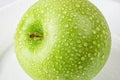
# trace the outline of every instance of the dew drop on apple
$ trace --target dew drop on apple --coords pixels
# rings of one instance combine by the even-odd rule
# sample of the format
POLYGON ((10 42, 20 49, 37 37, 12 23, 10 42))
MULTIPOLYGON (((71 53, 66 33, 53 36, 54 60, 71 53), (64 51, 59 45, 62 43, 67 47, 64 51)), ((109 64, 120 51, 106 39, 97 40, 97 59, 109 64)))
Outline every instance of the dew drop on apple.
POLYGON ((106 57, 103 55, 102 58, 103 59, 106 57))
POLYGON ((64 36, 63 34, 62 38, 66 37, 64 36))
POLYGON ((81 64, 80 60, 78 63, 79 64, 81 64))
POLYGON ((92 34, 96 34, 96 31, 95 30, 91 31, 94 33, 92 34))
POLYGON ((100 44, 98 44, 98 47, 100 47, 100 44))
POLYGON ((75 4, 77 5, 75 6, 79 8, 81 6, 79 4, 75 4))
POLYGON ((65 14, 68 12, 64 11, 62 12, 65 14))
POLYGON ((84 46, 87 47, 89 45, 86 43, 84 43, 84 46))
POLYGON ((84 61, 85 59, 85 57, 81 57, 81 60, 84 61))
POLYGON ((70 26, 67 24, 64 26, 68 28, 70 26))
POLYGON ((74 37, 74 34, 71 34, 71 37, 74 37))
POLYGON ((71 45, 73 45, 72 41, 70 44, 71 45))
POLYGON ((79 33, 77 34, 80 36, 83 34, 79 33))
POLYGON ((63 19, 65 16, 62 15, 61 18, 63 19))
POLYGON ((87 36, 83 36, 84 40, 86 37, 87 36))
POLYGON ((83 75, 85 75, 84 71, 82 74, 83 75))
POLYGON ((66 32, 67 35, 71 34, 69 33, 71 32, 66 32))
POLYGON ((93 41, 94 46, 96 43, 96 41, 93 41))
POLYGON ((62 59, 62 56, 59 56, 60 59, 62 59))
POLYGON ((71 48, 74 50, 77 48, 73 47, 71 48))
POLYGON ((95 29, 98 31, 100 31, 100 28, 98 27, 95 29))
MULTIPOLYGON (((78 45, 79 48, 83 47, 81 46, 83 45, 78 45)), ((80 51, 80 50, 79 49, 79 51, 80 51)))
POLYGON ((88 57, 91 57, 91 54, 89 52, 88 57))
POLYGON ((81 54, 79 54, 83 51, 79 50, 78 52, 81 52, 76 54, 78 55, 76 56, 79 56, 80 58, 81 54))
POLYGON ((68 43, 65 43, 65 46, 69 46, 68 43))
POLYGON ((44 13, 43 9, 42 11, 41 9, 41 13, 44 13))
POLYGON ((67 74, 71 72, 69 71, 66 72, 67 74))
POLYGON ((97 53, 94 53, 94 56, 97 56, 97 53))
POLYGON ((57 80, 59 80, 60 77, 58 76, 56 76, 57 80))
POLYGON ((72 21, 71 17, 70 19, 69 17, 68 21, 72 21))
POLYGON ((97 23, 99 23, 99 20, 96 20, 97 23))
POLYGON ((22 47, 23 46, 19 46, 20 50, 22 47))
POLYGON ((81 43, 81 40, 77 40, 77 43, 81 43))
POLYGON ((93 58, 93 57, 89 59, 91 60, 95 59, 93 58))
POLYGON ((68 48, 67 52, 70 53, 70 50, 68 48))
POLYGON ((74 59, 70 58, 70 62, 71 61, 74 59))
POLYGON ((88 19, 92 20, 94 18, 91 17, 88 19))
POLYGON ((80 69, 82 69, 84 67, 80 65, 79 68, 80 69))

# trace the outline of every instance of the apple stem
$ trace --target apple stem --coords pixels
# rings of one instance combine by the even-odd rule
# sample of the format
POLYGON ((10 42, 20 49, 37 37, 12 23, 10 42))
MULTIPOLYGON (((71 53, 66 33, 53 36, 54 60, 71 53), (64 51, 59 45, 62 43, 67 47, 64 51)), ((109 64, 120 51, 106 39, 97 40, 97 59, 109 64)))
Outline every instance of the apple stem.
POLYGON ((35 34, 34 34, 30 34, 30 38, 38 38, 43 37, 35 34))

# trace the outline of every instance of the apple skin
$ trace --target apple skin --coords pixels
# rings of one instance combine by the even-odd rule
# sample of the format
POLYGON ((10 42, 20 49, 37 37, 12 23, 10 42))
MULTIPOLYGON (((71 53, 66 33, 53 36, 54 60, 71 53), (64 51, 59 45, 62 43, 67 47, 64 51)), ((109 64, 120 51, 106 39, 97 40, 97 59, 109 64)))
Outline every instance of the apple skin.
POLYGON ((22 67, 29 76, 35 80, 90 80, 94 78, 102 68, 107 60, 110 52, 111 44, 111 37, 109 28, 105 19, 99 10, 91 3, 87 0, 41 0, 32 5, 24 15, 21 20, 18 26, 15 36, 15 45, 16 55, 19 62, 22 67))

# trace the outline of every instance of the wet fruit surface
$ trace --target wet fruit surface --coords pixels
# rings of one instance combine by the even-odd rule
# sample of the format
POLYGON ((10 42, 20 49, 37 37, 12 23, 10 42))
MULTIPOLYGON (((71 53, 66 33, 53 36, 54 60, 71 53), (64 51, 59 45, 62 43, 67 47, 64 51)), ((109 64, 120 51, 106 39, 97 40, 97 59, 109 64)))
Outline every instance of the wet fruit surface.
POLYGON ((109 55, 111 43, 110 32, 107 24, 104 18, 99 10, 92 4, 86 0, 63 0, 45 0, 43 1, 39 1, 32 6, 25 14, 19 23, 15 37, 16 54, 19 62, 25 71, 35 80, 88 80, 93 78, 101 69, 105 63, 109 55))

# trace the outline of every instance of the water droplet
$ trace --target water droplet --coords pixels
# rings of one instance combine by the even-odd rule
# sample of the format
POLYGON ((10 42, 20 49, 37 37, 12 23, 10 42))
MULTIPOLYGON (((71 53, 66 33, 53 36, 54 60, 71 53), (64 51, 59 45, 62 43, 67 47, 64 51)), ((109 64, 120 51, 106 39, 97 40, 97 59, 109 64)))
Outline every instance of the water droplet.
MULTIPOLYGON (((81 64, 81 62, 78 62, 78 64, 81 64)), ((79 65, 79 67, 80 67, 80 66, 79 65)))
POLYGON ((44 13, 43 9, 42 11, 41 9, 41 13, 44 13))
POLYGON ((91 57, 91 54, 89 52, 88 57, 91 57))
POLYGON ((53 71, 56 71, 54 67, 53 71))
POLYGON ((71 34, 71 37, 74 37, 74 34, 71 34))
POLYGON ((70 50, 67 50, 68 53, 70 53, 70 50))
POLYGON ((80 78, 80 76, 77 76, 77 78, 80 78))
POLYGON ((97 18, 96 22, 99 23, 99 20, 97 18))
POLYGON ((77 68, 79 66, 75 64, 73 65, 77 68))
POLYGON ((62 10, 65 10, 63 6, 62 10))
POLYGON ((78 15, 74 14, 72 15, 75 17, 78 15))
POLYGON ((82 74, 83 75, 85 75, 84 71, 82 74))
POLYGON ((98 44, 98 47, 100 47, 100 44, 98 44))
POLYGON ((106 57, 103 55, 102 58, 103 59, 106 57))
POLYGON ((94 56, 97 56, 97 53, 94 53, 94 56))
POLYGON ((94 46, 96 43, 96 41, 93 41, 94 46))
POLYGON ((68 40, 64 39, 64 43, 65 42, 68 40))
POLYGON ((74 56, 74 54, 71 54, 71 56, 74 56))
POLYGON ((67 73, 70 73, 68 70, 67 73))
POLYGON ((61 37, 64 38, 64 35, 61 37))
POLYGON ((97 38, 99 38, 99 35, 97 35, 97 38))
POLYGON ((66 16, 61 16, 61 18, 64 18, 66 16))
POLYGON ((100 28, 98 27, 95 29, 98 31, 100 31, 100 28))
POLYGON ((58 14, 58 17, 61 17, 61 14, 58 14))
POLYGON ((95 58, 90 58, 90 60, 93 60, 95 58))
POLYGON ((91 31, 94 33, 92 34, 96 34, 96 31, 95 30, 91 31))
POLYGON ((102 34, 106 34, 105 30, 101 31, 104 33, 102 34))
POLYGON ((85 57, 81 57, 81 60, 84 61, 85 59, 85 57))
POLYGON ((63 66, 65 63, 66 62, 63 62, 63 66))
POLYGON ((55 36, 55 39, 59 38, 57 37, 59 36, 55 36))
POLYGON ((81 13, 84 14, 86 13, 82 11, 81 13))
POLYGON ((74 50, 77 48, 73 47, 71 48, 74 50))
POLYGON ((86 37, 87 36, 83 36, 84 40, 86 37))
POLYGON ((83 34, 79 33, 77 34, 80 36, 83 34))
POLYGON ((33 63, 30 65, 35 66, 35 64, 33 63))
POLYGON ((79 8, 81 6, 78 4, 75 6, 79 8))
POLYGON ((72 21, 71 17, 70 19, 69 17, 68 21, 72 21))
POLYGON ((73 45, 72 41, 70 44, 71 45, 73 45))
POLYGON ((68 46, 68 43, 65 43, 65 46, 68 46))
POLYGON ((94 46, 90 46, 90 49, 94 48, 92 47, 94 46))
POLYGON ((84 43, 84 46, 87 47, 89 45, 86 43, 84 43))
POLYGON ((67 36, 69 33, 70 32, 66 32, 67 36))
POLYGON ((67 25, 66 23, 65 27, 69 27, 68 23, 67 25))
POLYGON ((81 40, 77 40, 77 43, 81 43, 81 40))
POLYGON ((92 17, 88 18, 91 20, 92 20, 92 17))
POLYGON ((72 59, 74 58, 70 58, 70 61, 74 60, 72 59))
POLYGON ((59 56, 60 59, 62 59, 62 56, 59 56))
POLYGON ((37 71, 39 74, 41 72, 39 68, 37 71))
POLYGON ((74 29, 77 29, 79 27, 75 26, 74 25, 74 29))
POLYGON ((75 65, 73 63, 70 65, 75 65))
POLYGON ((83 45, 78 45, 79 48, 83 47, 81 46, 83 45))
POLYGON ((56 76, 57 80, 59 80, 60 77, 58 76, 56 76))
POLYGON ((64 11, 62 12, 65 14, 68 12, 64 11))
MULTIPOLYGON (((76 55, 80 57, 81 56, 80 53, 76 53, 78 54, 76 55)), ((82 52, 80 49, 79 52, 82 52)))

